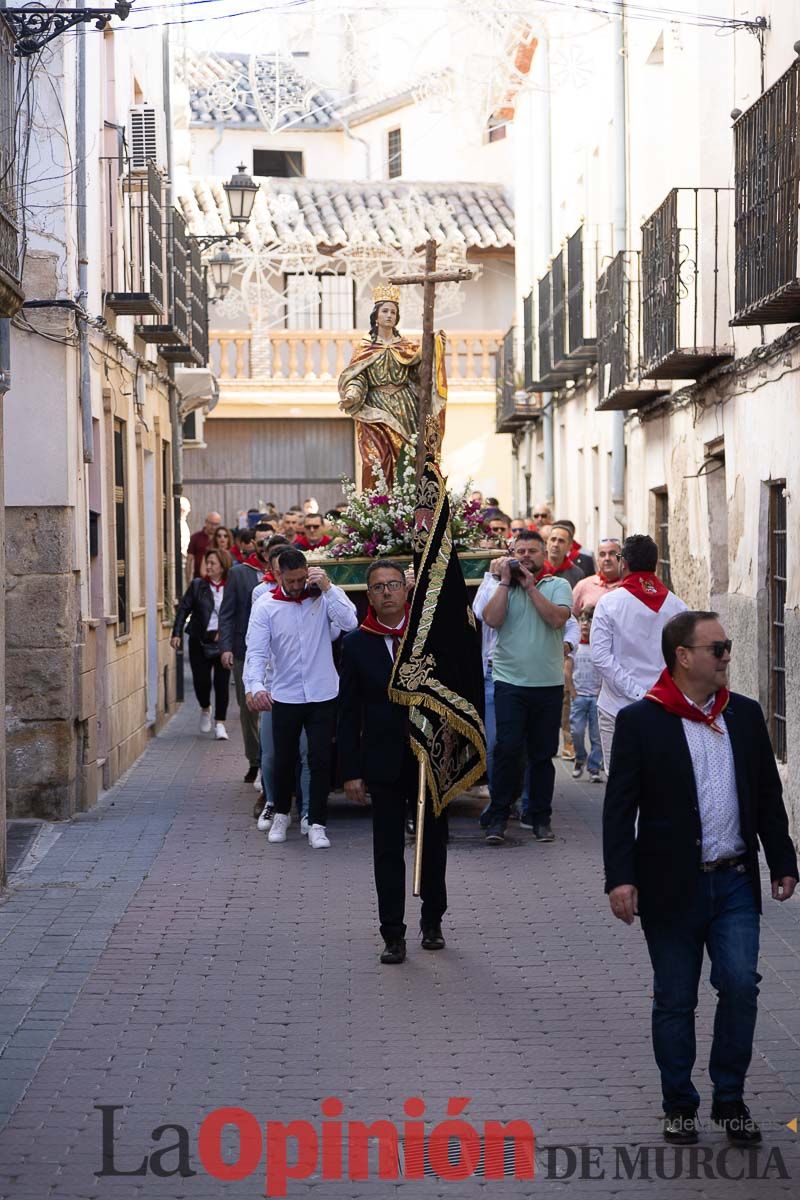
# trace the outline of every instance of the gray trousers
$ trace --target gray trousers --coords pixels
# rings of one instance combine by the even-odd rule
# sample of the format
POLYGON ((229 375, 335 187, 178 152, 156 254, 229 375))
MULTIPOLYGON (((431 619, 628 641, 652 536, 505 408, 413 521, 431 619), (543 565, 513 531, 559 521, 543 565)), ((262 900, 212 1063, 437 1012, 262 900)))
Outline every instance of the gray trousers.
POLYGON ((601 743, 606 774, 609 772, 611 760, 611 750, 615 727, 616 716, 608 713, 598 707, 598 720, 600 739, 601 743))
POLYGON ((251 711, 247 706, 245 689, 243 683, 243 676, 244 660, 234 658, 233 669, 236 696, 239 707, 241 725, 244 742, 245 753, 250 766, 257 769, 260 767, 260 750, 259 729, 260 713, 251 711))

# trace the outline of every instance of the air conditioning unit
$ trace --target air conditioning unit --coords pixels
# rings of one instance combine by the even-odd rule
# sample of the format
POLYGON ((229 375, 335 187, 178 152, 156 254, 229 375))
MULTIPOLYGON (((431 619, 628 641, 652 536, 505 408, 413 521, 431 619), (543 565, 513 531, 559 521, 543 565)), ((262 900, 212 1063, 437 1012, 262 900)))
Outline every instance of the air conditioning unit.
POLYGON ((138 171, 146 169, 148 161, 152 160, 157 168, 166 169, 166 128, 164 111, 148 105, 137 105, 130 108, 127 134, 128 152, 132 170, 138 171))

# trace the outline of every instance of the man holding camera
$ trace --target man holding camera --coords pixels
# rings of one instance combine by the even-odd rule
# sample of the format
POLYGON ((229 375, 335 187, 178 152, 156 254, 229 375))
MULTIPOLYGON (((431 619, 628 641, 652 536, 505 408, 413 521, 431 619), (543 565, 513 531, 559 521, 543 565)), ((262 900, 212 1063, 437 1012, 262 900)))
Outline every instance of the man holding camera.
POLYGON ((555 770, 552 759, 557 754, 564 683, 563 628, 569 618, 573 594, 567 581, 548 575, 538 578, 545 560, 545 547, 540 535, 530 530, 519 533, 514 545, 515 558, 502 558, 496 563, 500 573, 499 585, 483 604, 473 604, 475 616, 498 631, 492 660, 497 738, 494 755, 490 808, 484 818, 488 823, 486 842, 491 845, 503 844, 510 809, 519 790, 520 768, 526 759, 531 769, 532 793, 529 798, 534 837, 545 842, 554 841, 551 823, 555 770))
POLYGON ((275 815, 267 838, 270 843, 285 842, 302 730, 307 733, 310 782, 308 843, 312 848, 328 848, 330 843, 326 833, 326 816, 339 685, 331 645, 341 633, 357 628, 356 608, 341 589, 333 585, 322 567, 308 567, 303 553, 289 547, 277 557, 282 581, 273 593, 272 603, 261 602, 254 607, 247 633, 247 650, 243 676, 249 706, 256 712, 271 711, 275 756, 275 815), (265 667, 272 658, 272 684, 270 694, 264 688, 265 667))

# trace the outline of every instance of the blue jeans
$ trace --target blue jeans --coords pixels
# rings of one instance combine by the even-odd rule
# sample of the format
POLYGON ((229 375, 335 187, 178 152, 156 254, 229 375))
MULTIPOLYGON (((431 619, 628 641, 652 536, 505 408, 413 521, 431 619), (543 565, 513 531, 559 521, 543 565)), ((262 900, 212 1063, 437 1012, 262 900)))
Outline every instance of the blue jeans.
MULTIPOLYGON (((274 776, 275 754, 272 726, 272 712, 261 712, 259 725, 261 755, 262 785, 266 801, 274 804, 275 792, 275 781, 274 776)), ((300 739, 300 759, 297 772, 296 798, 302 816, 307 818, 310 792, 310 772, 308 764, 308 747, 306 733, 303 729, 300 739)))
POLYGON ((696 1109, 700 1099, 691 1077, 696 1055, 695 1018, 704 947, 711 961, 710 980, 718 995, 709 1068, 715 1101, 742 1100, 746 1073, 750 1063, 757 1010, 758 983, 759 919, 748 870, 727 869, 700 874, 694 896, 685 911, 641 918, 654 972, 654 997, 652 1015, 652 1033, 655 1056, 661 1076, 664 1111, 696 1109))
POLYGON ((570 713, 570 729, 575 749, 575 758, 576 766, 587 763, 589 774, 599 773, 603 764, 603 756, 600 738, 596 697, 580 695, 571 700, 570 713), (587 762, 585 743, 585 733, 588 725, 590 748, 587 762))
POLYGON ((494 754, 490 808, 483 820, 505 827, 511 807, 519 794, 522 773, 527 759, 531 788, 527 806, 534 824, 547 824, 551 819, 555 774, 552 758, 558 753, 563 686, 537 687, 522 687, 496 680, 495 685, 495 706, 497 737, 494 754))
POLYGON ((485 678, 485 723, 487 758, 487 780, 490 786, 492 781, 492 770, 496 737, 495 701, 494 694, 494 686, 491 663, 486 667, 485 678))

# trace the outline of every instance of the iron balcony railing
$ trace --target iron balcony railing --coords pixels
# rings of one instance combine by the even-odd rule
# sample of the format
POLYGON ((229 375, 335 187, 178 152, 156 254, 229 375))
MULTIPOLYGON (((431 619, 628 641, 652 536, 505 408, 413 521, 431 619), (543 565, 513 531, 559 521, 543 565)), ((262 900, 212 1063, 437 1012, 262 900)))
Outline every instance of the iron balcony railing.
MULTIPOLYGON (((539 392, 552 390, 561 386, 569 376, 555 359, 557 354, 563 357, 564 320, 563 285, 559 295, 554 295, 552 268, 537 281, 536 292, 537 305, 536 346, 536 377, 531 383, 531 390, 539 392)), ((563 281, 563 268, 559 277, 563 281)))
POLYGON ((581 369, 597 361, 595 303, 596 298, 595 291, 597 275, 597 241, 589 242, 585 225, 580 227, 567 241, 567 310, 568 314, 566 348, 567 359, 581 369), (584 286, 588 274, 589 286, 584 286))
POLYGON ((164 226, 166 277, 166 309, 162 320, 146 322, 137 325, 136 332, 146 342, 157 345, 159 353, 166 360, 204 366, 208 360, 208 299, 205 273, 199 248, 189 235, 182 214, 173 208, 166 214, 164 226))
POLYGON ((643 380, 640 371, 640 293, 639 254, 623 251, 616 255, 598 280, 596 306, 597 320, 598 375, 599 409, 627 409, 637 407, 665 391, 643 380))
POLYGON ((130 160, 121 155, 100 159, 104 177, 106 215, 104 268, 105 272, 105 303, 116 315, 138 315, 161 316, 165 311, 162 179, 151 161, 144 174, 132 174, 130 160))
POLYGON ((496 433, 512 433, 539 415, 540 409, 538 403, 523 390, 515 365, 515 331, 513 326, 504 336, 496 356, 496 433))
POLYGON ((567 299, 565 282, 564 261, 563 250, 558 252, 552 260, 551 269, 551 305, 552 309, 551 324, 551 350, 553 367, 557 370, 562 370, 565 362, 566 354, 566 327, 567 299))
POLYGON ((735 174, 735 310, 732 325, 788 323, 800 320, 800 267, 798 263, 798 202, 800 198, 800 165, 798 161, 798 125, 800 121, 800 59, 791 66, 734 124, 735 174))
POLYGON ((526 390, 532 389, 533 380, 534 342, 534 311, 533 294, 531 291, 523 300, 523 385, 526 390))
POLYGON ((16 121, 14 55, 15 39, 7 22, 0 13, 0 317, 10 317, 16 313, 23 301, 19 260, 18 233, 15 194, 15 163, 16 159, 15 136, 16 121))
POLYGON ((673 190, 642 226, 642 375, 649 379, 696 379, 715 366, 734 357, 728 333, 730 315, 724 257, 720 252, 729 224, 730 188, 682 188, 673 190))

